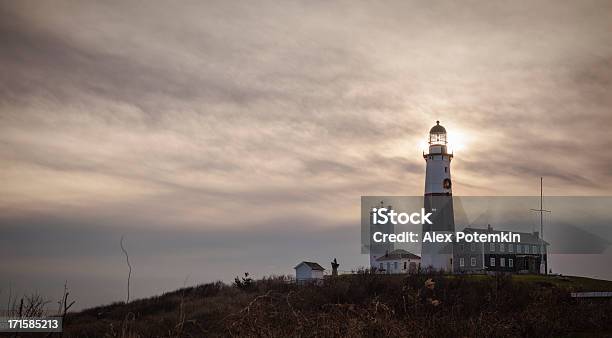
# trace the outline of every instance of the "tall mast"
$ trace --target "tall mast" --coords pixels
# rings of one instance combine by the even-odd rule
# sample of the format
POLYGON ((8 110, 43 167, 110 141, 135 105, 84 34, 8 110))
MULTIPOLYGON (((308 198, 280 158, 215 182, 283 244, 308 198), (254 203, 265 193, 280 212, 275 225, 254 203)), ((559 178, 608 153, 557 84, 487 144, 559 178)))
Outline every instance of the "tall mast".
POLYGON ((540 177, 540 223, 541 231, 540 231, 542 240, 544 238, 543 225, 543 177, 540 177))
MULTIPOLYGON (((544 241, 543 220, 543 177, 540 177, 540 229, 541 238, 540 241, 540 249, 541 261, 540 265, 544 264, 544 246, 543 241, 544 241)), ((547 267, 545 264, 544 269, 545 269, 544 273, 547 274, 547 267)))
MULTIPOLYGON (((545 252, 544 252, 546 248, 544 244, 543 218, 543 213, 546 212, 550 213, 552 211, 543 209, 543 177, 540 177, 540 209, 530 209, 531 211, 535 211, 540 213, 540 239, 539 237, 540 245, 540 255, 541 257, 540 266, 544 265, 544 256, 545 252)), ((548 270, 547 264, 545 264, 544 269, 544 273, 547 274, 548 270)))

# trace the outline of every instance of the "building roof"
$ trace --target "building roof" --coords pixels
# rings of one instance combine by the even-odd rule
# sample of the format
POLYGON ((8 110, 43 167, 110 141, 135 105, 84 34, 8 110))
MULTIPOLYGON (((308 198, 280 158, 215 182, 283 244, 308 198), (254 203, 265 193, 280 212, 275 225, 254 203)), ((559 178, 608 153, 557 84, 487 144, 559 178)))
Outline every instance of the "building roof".
POLYGON ((421 257, 402 249, 396 249, 376 259, 378 261, 394 260, 403 259, 421 259, 421 257))
POLYGON ((439 121, 436 121, 436 125, 430 129, 430 134, 439 134, 446 133, 446 129, 442 126, 441 126, 439 121))
POLYGON ((311 268, 313 270, 318 270, 323 271, 325 270, 322 266, 315 262, 311 262, 303 261, 302 262, 295 266, 294 268, 298 268, 300 265, 304 264, 311 268))
MULTIPOLYGON (((538 233, 530 233, 524 232, 510 231, 514 234, 519 234, 521 238, 520 243, 525 244, 541 244, 540 240, 538 233)), ((503 232, 506 233, 510 230, 495 230, 491 228, 482 228, 484 229, 467 227, 462 231, 466 232, 470 232, 485 233, 485 234, 490 233, 494 234, 503 232)), ((545 245, 549 245, 549 242, 543 241, 545 245)))

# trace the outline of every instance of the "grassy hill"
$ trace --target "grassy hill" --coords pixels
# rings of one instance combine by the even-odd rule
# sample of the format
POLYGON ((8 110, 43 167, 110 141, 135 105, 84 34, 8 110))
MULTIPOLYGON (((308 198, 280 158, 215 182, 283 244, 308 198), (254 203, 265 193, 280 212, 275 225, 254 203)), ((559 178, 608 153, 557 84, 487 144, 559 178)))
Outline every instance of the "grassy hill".
POLYGON ((116 336, 131 337, 186 336, 405 336, 486 337, 609 336, 612 332, 612 304, 610 300, 576 300, 569 297, 569 291, 612 291, 612 282, 579 277, 513 276, 432 276, 437 283, 436 295, 443 303, 436 308, 418 301, 418 293, 428 275, 376 275, 363 273, 328 279, 321 285, 298 286, 281 277, 273 277, 232 286, 217 282, 178 290, 151 298, 93 308, 69 315, 66 319, 64 336, 73 337, 116 336))

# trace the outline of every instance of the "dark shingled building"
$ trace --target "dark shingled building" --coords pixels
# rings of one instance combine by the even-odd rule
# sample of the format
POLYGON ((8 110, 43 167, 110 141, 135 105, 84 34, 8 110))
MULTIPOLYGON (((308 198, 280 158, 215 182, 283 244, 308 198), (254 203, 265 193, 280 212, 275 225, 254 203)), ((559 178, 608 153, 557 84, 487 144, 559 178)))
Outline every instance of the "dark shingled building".
MULTIPOLYGON (((491 271, 518 273, 541 273, 540 264, 543 259, 545 272, 547 268, 547 249, 548 243, 540 238, 538 232, 531 233, 519 232, 511 232, 521 236, 521 241, 514 243, 454 243, 454 249, 453 270, 457 273, 479 273, 491 271)), ((489 225, 487 229, 469 228, 462 230, 466 233, 501 233, 501 230, 495 230, 489 225)))

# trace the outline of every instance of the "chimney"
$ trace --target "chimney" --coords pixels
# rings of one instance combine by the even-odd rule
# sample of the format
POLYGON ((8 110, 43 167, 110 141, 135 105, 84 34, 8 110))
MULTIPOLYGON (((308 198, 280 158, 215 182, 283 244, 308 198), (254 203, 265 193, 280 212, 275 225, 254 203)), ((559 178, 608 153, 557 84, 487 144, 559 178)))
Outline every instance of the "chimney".
POLYGON ((494 230, 493 229, 491 225, 489 223, 487 226, 487 230, 490 231, 494 230))

